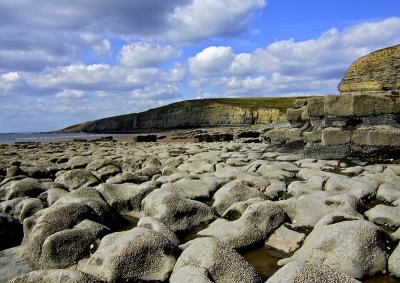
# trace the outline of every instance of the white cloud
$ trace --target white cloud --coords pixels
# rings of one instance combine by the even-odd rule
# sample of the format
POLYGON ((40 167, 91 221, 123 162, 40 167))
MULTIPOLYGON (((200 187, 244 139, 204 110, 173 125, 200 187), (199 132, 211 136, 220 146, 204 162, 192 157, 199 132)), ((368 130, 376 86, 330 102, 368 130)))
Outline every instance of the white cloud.
MULTIPOLYGON (((109 55, 112 47, 109 39, 121 40, 129 43, 133 40, 149 40, 157 42, 183 42, 190 43, 201 40, 208 40, 215 37, 227 37, 246 30, 253 15, 265 7, 265 0, 153 0, 141 1, 122 0, 111 2, 107 0, 97 0, 95 6, 91 0, 42 0, 38 3, 34 1, 24 0, 1 0, 0 5, 0 71, 40 71, 49 66, 60 66, 74 63, 88 57, 104 57, 109 55)), ((123 60, 129 64, 133 62, 134 66, 141 66, 150 62, 140 60, 138 65, 127 55, 123 60)), ((165 46, 160 55, 168 57, 170 50, 165 46)), ((157 49, 152 51, 161 51, 157 49)))
POLYGON ((56 94, 56 98, 59 99, 63 100, 76 99, 80 99, 85 97, 86 95, 87 94, 83 91, 79 90, 64 90, 56 94))
POLYGON ((123 65, 135 68, 156 67, 171 58, 176 57, 179 53, 175 48, 170 45, 161 46, 160 44, 141 42, 123 46, 120 52, 119 57, 119 62, 123 65))
POLYGON ((170 19, 171 27, 167 35, 172 39, 180 41, 196 41, 217 36, 230 36, 238 34, 246 29, 250 20, 256 12, 262 10, 266 5, 266 0, 193 0, 187 4, 176 7, 174 12, 170 19))
POLYGON ((317 38, 304 41, 297 41, 291 39, 274 42, 263 48, 259 48, 250 53, 244 53, 236 54, 230 46, 206 48, 187 61, 192 75, 191 85, 197 88, 199 93, 206 93, 210 87, 224 95, 247 95, 251 96, 264 95, 286 95, 290 93, 296 93, 319 94, 337 92, 336 88, 345 71, 354 60, 374 50, 400 43, 400 18, 390 18, 382 21, 364 23, 342 30, 330 29, 317 38))
POLYGON ((20 80, 20 76, 18 72, 11 72, 1 75, 1 79, 5 82, 14 82, 18 80, 19 78, 20 80))
POLYGON ((212 76, 221 72, 229 68, 231 64, 234 57, 233 51, 231 47, 223 46, 215 47, 217 46, 211 46, 198 53, 193 57, 189 59, 189 66, 191 74, 195 76, 212 76))

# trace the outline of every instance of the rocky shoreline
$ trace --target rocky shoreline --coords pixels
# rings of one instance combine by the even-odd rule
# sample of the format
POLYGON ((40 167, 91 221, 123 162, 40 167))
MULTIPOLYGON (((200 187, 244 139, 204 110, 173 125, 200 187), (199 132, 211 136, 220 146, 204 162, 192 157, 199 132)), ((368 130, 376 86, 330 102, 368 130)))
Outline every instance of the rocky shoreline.
POLYGON ((400 276, 399 249, 395 247, 399 238, 400 163, 372 164, 358 160, 349 161, 337 160, 305 159, 301 150, 279 153, 273 144, 259 143, 219 142, 205 143, 181 142, 145 143, 105 141, 85 142, 69 142, 4 145, 0 147, 0 180, 2 242, 0 282, 110 282, 165 281, 186 283, 189 279, 195 282, 323 282, 397 282, 394 276, 400 276), (298 281, 300 278, 314 278, 320 281, 298 281))

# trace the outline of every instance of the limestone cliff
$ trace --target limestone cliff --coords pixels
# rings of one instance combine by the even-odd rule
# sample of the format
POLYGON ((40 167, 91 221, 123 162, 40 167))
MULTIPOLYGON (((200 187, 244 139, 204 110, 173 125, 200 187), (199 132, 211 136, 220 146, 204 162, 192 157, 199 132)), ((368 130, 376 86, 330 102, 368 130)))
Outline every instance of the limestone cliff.
POLYGON ((339 86, 339 91, 343 94, 351 92, 396 92, 400 91, 400 45, 395 45, 397 46, 390 47, 373 52, 357 60, 350 66, 339 86))
POLYGON ((138 113, 131 114, 107 118, 72 126, 65 129, 62 131, 77 131, 97 133, 104 132, 102 133, 134 132, 144 130, 161 130, 181 128, 222 126, 227 125, 243 125, 264 124, 281 119, 284 119, 286 110, 294 101, 296 97, 282 97, 278 98, 249 98, 227 99, 209 99, 184 101, 138 113))

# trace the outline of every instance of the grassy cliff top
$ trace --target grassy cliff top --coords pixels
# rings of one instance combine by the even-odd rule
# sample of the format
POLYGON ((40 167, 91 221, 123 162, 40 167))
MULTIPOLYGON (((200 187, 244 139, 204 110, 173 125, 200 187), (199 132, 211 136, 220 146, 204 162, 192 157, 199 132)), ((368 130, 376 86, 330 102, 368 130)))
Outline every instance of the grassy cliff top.
MULTIPOLYGON (((285 113, 287 109, 292 106, 294 102, 298 97, 256 97, 254 98, 216 98, 206 99, 188 100, 177 102, 167 105, 156 108, 150 109, 141 113, 150 112, 156 112, 174 108, 177 108, 185 106, 197 107, 208 106, 214 104, 221 104, 255 110, 262 108, 279 109, 281 113, 285 113)), ((106 120, 123 120, 131 118, 133 115, 137 115, 139 113, 132 113, 130 114, 120 115, 101 119, 94 121, 90 121, 80 124, 73 125, 61 130, 61 131, 66 132, 76 131, 77 132, 84 130, 87 126, 93 123, 106 120)))

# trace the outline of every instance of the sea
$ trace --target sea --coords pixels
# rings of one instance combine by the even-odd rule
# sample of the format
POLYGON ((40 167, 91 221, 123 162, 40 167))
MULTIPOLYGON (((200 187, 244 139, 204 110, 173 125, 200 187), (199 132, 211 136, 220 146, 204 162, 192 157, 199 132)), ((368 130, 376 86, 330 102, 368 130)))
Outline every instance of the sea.
POLYGON ((55 133, 38 132, 34 133, 0 133, 0 144, 12 144, 22 142, 50 142, 65 141, 69 141, 75 139, 85 139, 90 140, 99 138, 107 136, 111 136, 106 134, 98 134, 76 133, 55 133))

